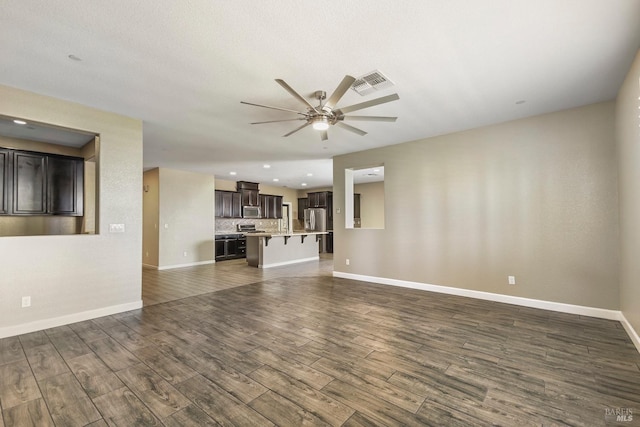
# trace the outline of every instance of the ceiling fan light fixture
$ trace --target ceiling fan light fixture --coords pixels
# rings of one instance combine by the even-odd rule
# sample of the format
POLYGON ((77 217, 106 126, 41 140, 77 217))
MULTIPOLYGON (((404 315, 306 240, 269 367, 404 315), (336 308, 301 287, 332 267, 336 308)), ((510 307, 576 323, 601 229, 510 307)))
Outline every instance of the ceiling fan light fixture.
POLYGON ((313 120, 312 127, 316 130, 323 131, 328 129, 329 127, 329 123, 327 118, 323 116, 324 117, 319 117, 313 120))

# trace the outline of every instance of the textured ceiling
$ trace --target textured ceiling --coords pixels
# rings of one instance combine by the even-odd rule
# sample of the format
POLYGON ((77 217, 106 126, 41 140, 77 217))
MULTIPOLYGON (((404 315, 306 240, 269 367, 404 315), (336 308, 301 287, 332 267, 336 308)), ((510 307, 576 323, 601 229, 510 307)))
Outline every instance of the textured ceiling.
POLYGON ((305 181, 309 188, 331 184, 331 156, 453 132, 529 116, 613 99, 640 45, 640 0, 509 0, 307 1, 135 0, 66 0, 62 2, 34 0, 0 0, 0 83, 142 119, 144 123, 144 168, 165 167, 214 174, 219 178, 248 180, 297 188, 305 181), (329 141, 321 141, 317 132, 308 127, 289 137, 281 137, 300 124, 293 122, 253 125, 249 122, 294 118, 293 114, 240 104, 240 100, 303 110, 302 106, 273 80, 280 77, 309 99, 317 89, 331 93, 346 73, 356 77, 378 68, 396 85, 364 97, 350 90, 337 105, 345 106, 397 92, 401 100, 359 111, 358 115, 398 115, 397 123, 350 122, 369 133, 363 137, 338 128, 329 128, 329 141))

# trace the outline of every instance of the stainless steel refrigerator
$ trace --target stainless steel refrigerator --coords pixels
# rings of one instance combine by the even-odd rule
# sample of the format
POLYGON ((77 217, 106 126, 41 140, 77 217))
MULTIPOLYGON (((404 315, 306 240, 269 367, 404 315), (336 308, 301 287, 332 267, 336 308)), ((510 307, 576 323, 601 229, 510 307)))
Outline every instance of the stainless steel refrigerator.
POLYGON ((304 223, 305 231, 327 231, 327 220, 326 209, 322 208, 308 208, 304 210, 304 223))
MULTIPOLYGON (((329 224, 328 223, 327 212, 325 208, 308 208, 304 210, 304 220, 305 231, 315 232, 322 231, 328 231, 329 224)), ((328 252, 333 252, 332 239, 332 233, 330 234, 322 235, 319 240, 319 253, 328 252)))

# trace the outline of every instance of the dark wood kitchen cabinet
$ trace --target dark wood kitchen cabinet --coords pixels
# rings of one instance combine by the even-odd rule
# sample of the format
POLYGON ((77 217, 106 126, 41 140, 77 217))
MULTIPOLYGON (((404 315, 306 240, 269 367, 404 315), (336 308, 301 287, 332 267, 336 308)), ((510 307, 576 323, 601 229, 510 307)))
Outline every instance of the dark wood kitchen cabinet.
POLYGON ((332 230, 333 222, 333 214, 332 191, 325 191, 321 192, 317 192, 307 193, 308 201, 308 208, 325 208, 327 213, 327 230, 332 230))
POLYGON ((0 215, 7 215, 9 212, 9 149, 0 148, 0 215))
POLYGON ((231 259, 243 258, 246 257, 246 237, 239 234, 231 234, 227 235, 215 235, 215 261, 221 261, 231 259))
POLYGON ((353 197, 354 203, 354 207, 353 211, 354 215, 354 219, 360 219, 361 217, 360 200, 360 196, 362 196, 358 193, 354 193, 354 199, 353 197))
POLYGON ((260 206, 262 214, 262 218, 271 219, 278 219, 282 218, 282 202, 283 198, 282 196, 272 195, 260 194, 260 206))
POLYGON ((46 180, 47 196, 47 213, 55 215, 81 216, 83 212, 84 192, 84 160, 82 159, 58 156, 47 156, 47 176, 46 180))
POLYGON ((83 216, 84 186, 84 159, 81 158, 15 150, 9 150, 11 170, 11 183, 6 187, 11 193, 11 202, 9 206, 9 215, 50 215, 83 216))
POLYGON ((215 190, 215 216, 221 218, 242 218, 242 213, 241 194, 237 192, 219 190, 215 190))
POLYGON ((325 191, 321 192, 313 192, 307 194, 308 198, 308 207, 313 208, 327 208, 329 202, 332 197, 332 192, 325 191))
POLYGON ((14 151, 13 156, 13 208, 12 213, 15 215, 27 214, 28 215, 43 215, 47 213, 46 188, 46 181, 47 175, 45 171, 47 158, 45 154, 14 151))
POLYGON ((304 210, 309 207, 308 206, 308 198, 298 198, 298 207, 297 216, 298 220, 304 223, 304 210))
POLYGON ((250 182, 242 181, 238 181, 236 184, 237 191, 241 194, 241 202, 242 206, 259 206, 260 201, 259 196, 259 184, 250 182))

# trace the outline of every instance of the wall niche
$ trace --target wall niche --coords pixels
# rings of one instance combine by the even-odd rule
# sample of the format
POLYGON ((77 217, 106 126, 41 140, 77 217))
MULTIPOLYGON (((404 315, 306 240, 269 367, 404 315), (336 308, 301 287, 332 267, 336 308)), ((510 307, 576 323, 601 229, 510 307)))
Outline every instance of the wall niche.
POLYGON ((67 235, 95 234, 97 229, 96 193, 98 188, 96 180, 96 164, 99 148, 99 136, 95 133, 34 122, 24 118, 0 116, 0 237, 18 236, 67 235))

